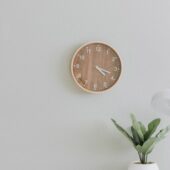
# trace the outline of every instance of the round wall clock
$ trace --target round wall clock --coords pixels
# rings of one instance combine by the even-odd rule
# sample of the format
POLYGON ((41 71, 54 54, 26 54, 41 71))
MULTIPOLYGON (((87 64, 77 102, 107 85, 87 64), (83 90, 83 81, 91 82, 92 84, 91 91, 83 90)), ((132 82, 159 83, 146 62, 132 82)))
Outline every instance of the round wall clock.
POLYGON ((71 66, 71 70, 73 78, 78 86, 82 89, 88 92, 91 92, 96 93, 105 91, 111 88, 116 83, 120 76, 121 72, 121 62, 119 57, 115 50, 110 46, 107 44, 99 42, 91 42, 93 43, 88 43, 80 47, 75 53, 72 59, 71 66))

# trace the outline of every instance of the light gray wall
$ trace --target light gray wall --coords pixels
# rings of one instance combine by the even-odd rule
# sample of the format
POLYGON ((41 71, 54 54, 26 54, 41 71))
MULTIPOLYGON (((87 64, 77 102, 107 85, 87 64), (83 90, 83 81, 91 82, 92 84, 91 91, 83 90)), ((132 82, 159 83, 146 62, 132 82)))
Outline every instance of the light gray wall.
MULTIPOLYGON (((129 123, 129 113, 133 112, 137 114, 138 118, 145 122, 156 117, 162 117, 164 124, 170 123, 170 117, 163 114, 155 114, 150 106, 150 100, 152 95, 156 92, 169 86, 170 80, 170 57, 169 53, 170 37, 170 1, 168 0, 91 0, 1 0, 0 3, 0 169, 5 170, 111 170, 126 170, 129 162, 137 160, 137 155, 130 145, 116 130, 112 125, 109 117, 114 117, 126 127, 129 123), (94 40, 108 42, 117 50, 121 57, 123 67, 123 71, 119 81, 112 90, 100 95, 87 94, 79 89, 73 81, 70 72, 70 61, 75 50, 82 44, 88 41, 96 41, 94 40)), ((157 161, 162 170, 169 170, 170 136, 155 149, 150 160, 157 161)))

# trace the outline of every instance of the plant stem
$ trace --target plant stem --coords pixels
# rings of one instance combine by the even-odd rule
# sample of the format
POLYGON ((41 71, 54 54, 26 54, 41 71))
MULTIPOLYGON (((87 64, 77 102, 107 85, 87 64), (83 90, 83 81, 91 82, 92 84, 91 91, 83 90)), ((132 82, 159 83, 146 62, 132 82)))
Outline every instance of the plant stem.
POLYGON ((145 156, 146 155, 142 154, 142 164, 145 164, 145 156))
POLYGON ((140 155, 139 153, 140 160, 142 164, 147 164, 147 155, 145 154, 140 155))
POLYGON ((139 158, 141 163, 142 163, 142 157, 140 153, 138 151, 139 158))
POLYGON ((148 158, 146 154, 145 157, 145 163, 149 162, 148 161, 147 158, 148 158))

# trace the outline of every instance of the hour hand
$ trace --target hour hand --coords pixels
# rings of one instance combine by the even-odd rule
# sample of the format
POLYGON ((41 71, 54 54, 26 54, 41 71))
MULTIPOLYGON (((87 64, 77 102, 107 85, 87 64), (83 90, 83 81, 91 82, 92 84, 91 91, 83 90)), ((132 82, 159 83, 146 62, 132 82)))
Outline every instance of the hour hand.
POLYGON ((105 74, 102 69, 98 66, 97 67, 97 64, 95 68, 104 76, 105 76, 105 74))

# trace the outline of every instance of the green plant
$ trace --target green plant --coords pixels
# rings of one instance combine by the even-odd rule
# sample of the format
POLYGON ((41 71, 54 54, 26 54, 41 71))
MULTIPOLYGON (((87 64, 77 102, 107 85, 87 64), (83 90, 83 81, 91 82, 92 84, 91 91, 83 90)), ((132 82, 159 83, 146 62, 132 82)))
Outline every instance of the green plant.
POLYGON ((148 162, 148 156, 153 150, 156 144, 165 137, 165 136, 170 130, 170 126, 168 126, 164 129, 161 129, 155 136, 154 134, 156 130, 160 123, 161 119, 155 119, 149 123, 147 129, 142 123, 142 122, 136 120, 135 116, 132 113, 131 115, 132 125, 130 128, 130 133, 127 131, 122 127, 113 119, 111 119, 114 124, 119 131, 126 136, 129 141, 131 142, 138 153, 140 161, 140 163, 145 164, 149 163, 148 162))

